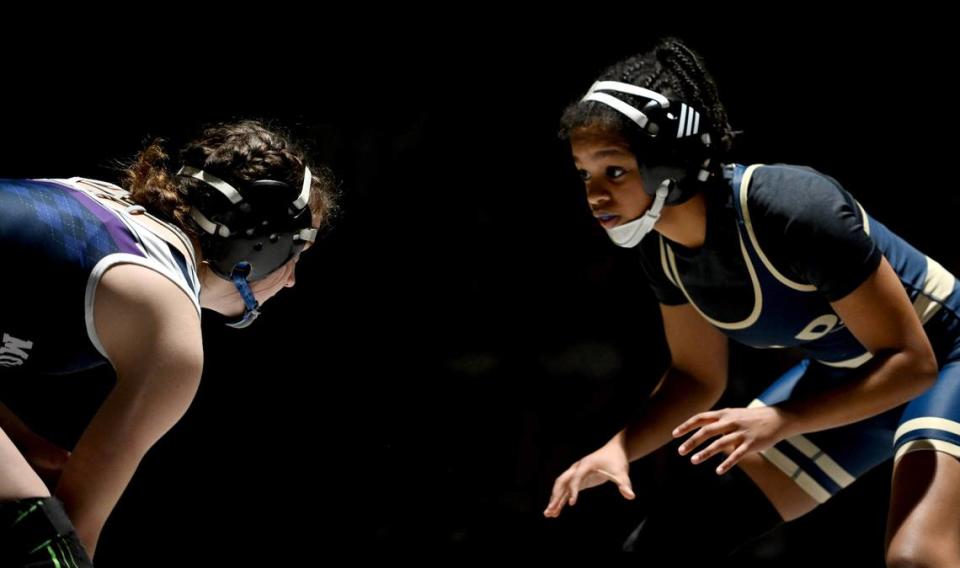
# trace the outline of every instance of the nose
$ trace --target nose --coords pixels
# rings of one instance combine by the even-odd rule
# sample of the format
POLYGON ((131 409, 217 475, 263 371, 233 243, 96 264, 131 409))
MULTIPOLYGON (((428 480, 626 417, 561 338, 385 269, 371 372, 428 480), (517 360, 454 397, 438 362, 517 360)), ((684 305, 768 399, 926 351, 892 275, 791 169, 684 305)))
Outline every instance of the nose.
POLYGON ((591 207, 595 209, 600 207, 600 206, 608 204, 611 198, 611 194, 605 185, 595 180, 593 180, 586 182, 587 200, 591 207))
POLYGON ((292 288, 295 284, 296 279, 295 276, 295 267, 291 266, 289 270, 288 278, 284 285, 284 287, 288 288, 292 288))

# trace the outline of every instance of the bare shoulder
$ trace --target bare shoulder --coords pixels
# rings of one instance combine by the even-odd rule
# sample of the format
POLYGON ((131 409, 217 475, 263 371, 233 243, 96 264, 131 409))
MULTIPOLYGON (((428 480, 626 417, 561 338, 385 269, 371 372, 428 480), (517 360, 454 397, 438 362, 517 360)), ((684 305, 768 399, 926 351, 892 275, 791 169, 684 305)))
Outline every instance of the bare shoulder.
POLYGON ((181 371, 192 368, 202 368, 203 354, 200 320, 194 304, 181 288, 161 274, 146 267, 134 264, 119 264, 108 269, 101 278, 96 291, 93 310, 96 333, 111 362, 120 375, 143 375, 142 368, 148 365, 152 368, 175 367, 181 371))

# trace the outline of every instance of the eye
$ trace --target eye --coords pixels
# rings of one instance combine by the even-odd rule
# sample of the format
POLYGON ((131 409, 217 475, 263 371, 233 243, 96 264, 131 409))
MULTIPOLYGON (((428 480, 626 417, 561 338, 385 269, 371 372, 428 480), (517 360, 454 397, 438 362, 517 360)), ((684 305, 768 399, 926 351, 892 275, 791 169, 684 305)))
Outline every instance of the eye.
POLYGON ((624 168, 617 166, 610 166, 606 168, 606 175, 612 179, 617 179, 625 175, 626 171, 624 168))
POLYGON ((583 181, 588 181, 591 177, 589 172, 583 169, 579 169, 578 172, 580 176, 583 181))

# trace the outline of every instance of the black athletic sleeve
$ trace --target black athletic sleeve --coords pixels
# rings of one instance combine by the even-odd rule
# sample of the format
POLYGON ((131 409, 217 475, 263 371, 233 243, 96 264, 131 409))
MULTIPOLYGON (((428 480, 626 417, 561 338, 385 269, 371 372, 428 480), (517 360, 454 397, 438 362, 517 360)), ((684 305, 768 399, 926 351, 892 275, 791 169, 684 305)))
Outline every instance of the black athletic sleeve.
POLYGON ((788 265, 807 282, 814 285, 830 301, 841 299, 859 286, 879 265, 882 253, 872 238, 865 232, 861 209, 852 196, 833 179, 809 168, 783 165, 762 166, 755 170, 750 184, 748 206, 751 220, 764 253, 785 258, 770 258, 775 267, 788 265))

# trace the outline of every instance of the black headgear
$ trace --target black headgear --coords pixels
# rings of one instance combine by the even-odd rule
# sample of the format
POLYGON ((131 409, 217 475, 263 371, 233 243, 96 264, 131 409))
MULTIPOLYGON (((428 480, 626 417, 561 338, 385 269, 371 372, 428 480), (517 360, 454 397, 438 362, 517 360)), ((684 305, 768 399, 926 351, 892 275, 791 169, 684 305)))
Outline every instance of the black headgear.
POLYGON ((244 300, 246 309, 240 320, 227 324, 236 327, 247 327, 259 313, 259 307, 247 282, 261 279, 281 267, 301 251, 307 242, 315 242, 317 230, 313 228, 311 211, 308 206, 312 180, 310 169, 305 167, 303 184, 298 189, 285 182, 267 179, 258 180, 236 187, 207 172, 190 166, 183 166, 176 175, 203 181, 198 191, 188 194, 187 199, 191 206, 191 216, 204 232, 200 237, 201 247, 205 260, 217 275, 233 281, 244 300))
POLYGON ((612 81, 596 81, 582 100, 602 103, 623 114, 639 127, 627 135, 638 162, 645 192, 654 198, 660 186, 667 184, 669 191, 663 205, 672 205, 682 203, 704 188, 704 184, 719 170, 720 164, 714 160, 716 152, 712 144, 715 130, 706 117, 697 109, 677 99, 672 99, 654 91, 627 83, 612 81), (618 93, 640 98, 641 105, 626 101, 618 93))

